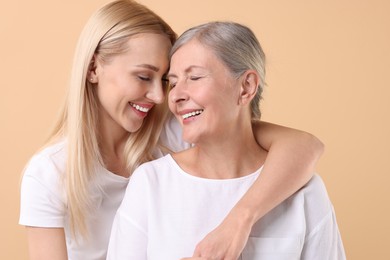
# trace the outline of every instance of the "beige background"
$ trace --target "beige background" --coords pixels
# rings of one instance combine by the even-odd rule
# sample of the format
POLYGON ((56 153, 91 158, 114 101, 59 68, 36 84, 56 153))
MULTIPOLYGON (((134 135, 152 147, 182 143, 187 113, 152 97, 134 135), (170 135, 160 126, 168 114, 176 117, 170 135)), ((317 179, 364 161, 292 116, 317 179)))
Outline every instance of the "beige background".
MULTIPOLYGON (((329 0, 223 1, 141 0, 148 6, 166 19, 179 34, 189 27, 209 20, 226 19, 243 23, 251 27, 257 34, 268 57, 268 83, 262 108, 265 120, 309 131, 319 137, 326 145, 326 151, 318 166, 318 171, 325 181, 331 198, 334 204, 348 259, 390 259, 389 247, 390 215, 390 136, 390 14, 390 2, 386 0, 329 0)), ((0 216, 0 259, 27 259, 27 246, 23 227, 17 225, 19 210, 19 182, 22 169, 28 159, 43 142, 55 117, 64 93, 75 43, 83 25, 91 13, 108 0, 61 0, 9 1, 3 0, 0 4, 0 81, 0 139, 0 204, 2 208, 0 216)))

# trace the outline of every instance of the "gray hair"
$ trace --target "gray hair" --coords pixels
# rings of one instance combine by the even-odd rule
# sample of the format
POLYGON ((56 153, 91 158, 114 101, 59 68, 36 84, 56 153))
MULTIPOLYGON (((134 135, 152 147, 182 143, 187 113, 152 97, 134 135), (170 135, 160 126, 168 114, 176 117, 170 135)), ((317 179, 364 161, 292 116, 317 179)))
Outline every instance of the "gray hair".
POLYGON ((184 32, 178 39, 172 48, 170 53, 170 57, 181 47, 190 41, 195 39, 205 46, 209 47, 235 77, 239 77, 248 70, 254 70, 260 75, 260 81, 257 92, 251 103, 251 116, 253 120, 261 118, 260 105, 261 96, 265 83, 265 55, 258 40, 252 31, 252 30, 245 26, 234 22, 210 22, 208 23, 193 27, 184 32))

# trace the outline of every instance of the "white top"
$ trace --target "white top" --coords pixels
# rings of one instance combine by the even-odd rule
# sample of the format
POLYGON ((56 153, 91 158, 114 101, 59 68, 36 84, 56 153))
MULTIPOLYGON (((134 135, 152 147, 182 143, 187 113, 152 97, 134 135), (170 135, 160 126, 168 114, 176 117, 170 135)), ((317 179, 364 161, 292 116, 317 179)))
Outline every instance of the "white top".
MULTIPOLYGON (((143 164, 134 172, 127 188, 125 196, 115 217, 110 240, 107 259, 112 259, 124 260, 128 259, 171 260, 192 256, 197 243, 220 223, 260 174, 261 168, 256 172, 240 178, 217 180, 196 177, 185 172, 180 168, 171 156, 169 155, 157 160, 143 164)), ((330 260, 345 259, 344 251, 336 221, 334 211, 321 178, 316 174, 307 185, 262 218, 253 228, 246 246, 240 259, 292 260, 296 259, 319 260, 330 260)))
MULTIPOLYGON (((78 237, 78 245, 71 236, 64 188, 61 182, 61 175, 65 173, 66 155, 66 142, 64 141, 47 148, 32 157, 25 169, 21 187, 21 203, 19 224, 27 226, 42 227, 55 227, 64 228, 66 237, 68 256, 69 260, 101 260, 106 259, 106 255, 109 237, 112 224, 115 213, 123 198, 129 179, 114 174, 102 167, 98 168, 98 172, 96 174, 98 183, 102 189, 92 191, 92 196, 97 209, 88 216, 86 221, 90 235, 88 241, 78 237)), ((161 137, 162 141, 169 148, 176 151, 190 147, 181 141, 181 129, 179 124, 172 116, 166 124, 165 129, 161 137)), ((162 155, 161 151, 155 152, 162 155)))

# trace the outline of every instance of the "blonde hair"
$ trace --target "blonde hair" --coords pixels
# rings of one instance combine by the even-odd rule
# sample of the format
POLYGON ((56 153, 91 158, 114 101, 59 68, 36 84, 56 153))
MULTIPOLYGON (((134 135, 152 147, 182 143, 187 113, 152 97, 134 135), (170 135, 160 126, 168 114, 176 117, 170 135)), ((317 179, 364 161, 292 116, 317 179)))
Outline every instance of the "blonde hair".
MULTIPOLYGON (((176 35, 169 25, 163 21, 160 17, 146 7, 136 2, 129 0, 118 0, 105 5, 93 14, 85 26, 81 34, 76 48, 68 93, 66 100, 52 134, 49 143, 53 142, 65 137, 67 141, 67 155, 66 174, 64 174, 64 185, 66 189, 70 227, 73 235, 80 234, 85 237, 88 235, 85 218, 89 211, 93 209, 93 202, 89 195, 94 185, 96 177, 96 167, 99 163, 104 166, 99 146, 97 97, 93 86, 87 79, 89 68, 94 55, 103 61, 107 61, 114 56, 126 51, 126 43, 130 37, 140 33, 156 33, 166 35, 173 44, 176 39, 176 35)), ((154 159, 152 153, 158 142, 158 138, 167 114, 167 103, 155 106, 145 119, 140 129, 135 133, 130 134, 124 149, 127 167, 130 173, 142 163, 154 159)))
POLYGON ((195 39, 212 50, 220 60, 230 71, 235 77, 239 77, 248 70, 254 70, 260 75, 260 82, 256 94, 251 102, 251 116, 252 120, 259 120, 261 116, 260 105, 260 101, 262 97, 262 92, 265 85, 265 55, 259 42, 254 33, 247 26, 233 22, 225 22, 215 21, 193 27, 185 31, 177 40, 171 50, 170 57, 181 47, 193 39, 195 39))

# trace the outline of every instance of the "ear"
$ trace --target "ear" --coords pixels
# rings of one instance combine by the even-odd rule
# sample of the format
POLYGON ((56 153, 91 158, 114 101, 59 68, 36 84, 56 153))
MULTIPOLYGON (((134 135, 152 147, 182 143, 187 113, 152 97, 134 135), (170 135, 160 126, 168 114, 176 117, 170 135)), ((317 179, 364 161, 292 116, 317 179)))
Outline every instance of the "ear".
POLYGON ((250 103, 253 98, 256 94, 258 89, 258 86, 260 82, 260 78, 257 72, 253 70, 247 70, 241 77, 241 84, 240 89, 239 104, 245 105, 250 103))
POLYGON ((96 55, 94 54, 90 62, 88 69, 87 77, 87 81, 94 84, 98 82, 97 67, 96 59, 96 55))

